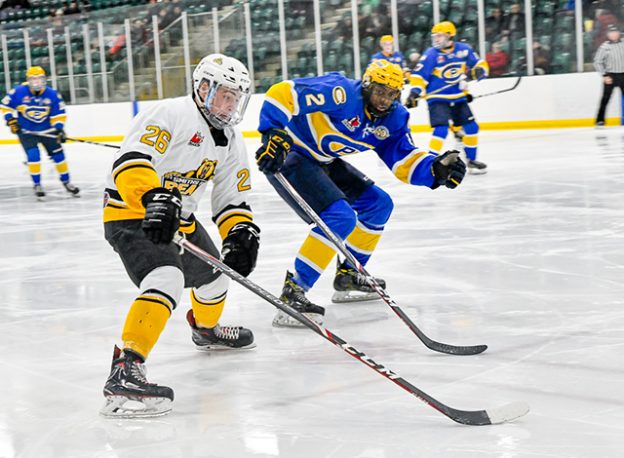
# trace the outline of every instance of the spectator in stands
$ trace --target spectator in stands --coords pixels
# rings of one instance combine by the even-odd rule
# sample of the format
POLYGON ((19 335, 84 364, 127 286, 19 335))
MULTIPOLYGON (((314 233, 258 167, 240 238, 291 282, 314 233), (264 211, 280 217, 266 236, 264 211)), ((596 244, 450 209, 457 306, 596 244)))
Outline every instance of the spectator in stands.
POLYGON ((504 19, 502 12, 500 8, 493 8, 490 16, 486 18, 485 25, 485 32, 487 41, 492 41, 498 38, 503 31, 504 19))
POLYGON ((145 23, 140 19, 135 19, 132 24, 130 32, 131 42, 132 48, 135 49, 147 43, 148 39, 148 32, 145 23))
POLYGON ((517 32, 524 34, 525 26, 525 15, 521 11, 521 7, 519 3, 515 3, 511 5, 510 12, 506 15, 505 15, 503 28, 506 33, 509 34, 517 32))
POLYGON ((16 9, 29 9, 31 6, 28 0, 4 0, 4 1, 0 7, 0 10, 5 9, 13 8, 16 9))
POLYGON ((549 49, 540 43, 536 41, 533 44, 533 54, 534 68, 535 74, 540 75, 546 74, 550 72, 550 65, 551 57, 549 49))
POLYGON ((486 61, 488 62, 490 70, 490 75, 496 76, 500 76, 508 72, 509 57, 507 53, 503 50, 500 42, 493 42, 491 51, 486 54, 486 61))
POLYGON ((71 1, 67 7, 63 9, 63 14, 66 15, 78 14, 81 13, 81 9, 78 5, 77 1, 71 1))
POLYGON ((617 24, 617 18, 610 10, 604 9, 596 9, 596 18, 594 22, 593 39, 592 41, 594 49, 598 48, 607 38, 608 29, 610 25, 617 24))
POLYGON ((417 52, 411 52, 408 57, 407 63, 408 69, 409 67, 410 72, 413 72, 417 66, 420 60, 421 54, 417 52))

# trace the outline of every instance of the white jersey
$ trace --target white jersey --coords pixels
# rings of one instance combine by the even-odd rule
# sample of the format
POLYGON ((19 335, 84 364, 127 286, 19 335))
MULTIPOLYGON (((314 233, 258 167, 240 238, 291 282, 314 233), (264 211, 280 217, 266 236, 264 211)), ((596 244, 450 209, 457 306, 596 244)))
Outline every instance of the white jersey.
POLYGON ((104 222, 119 220, 143 218, 144 212, 140 199, 147 190, 160 186, 170 189, 176 186, 182 195, 182 219, 189 219, 198 206, 200 200, 211 180, 213 184, 211 196, 213 218, 221 230, 226 219, 230 220, 226 225, 228 232, 234 223, 252 219, 251 211, 245 201, 251 188, 249 168, 246 150, 241 133, 237 128, 227 128, 222 131, 227 141, 222 140, 217 143, 228 143, 223 146, 217 145, 207 122, 201 114, 191 96, 186 96, 162 101, 142 112, 133 120, 130 131, 115 156, 111 174, 107 177, 104 222))

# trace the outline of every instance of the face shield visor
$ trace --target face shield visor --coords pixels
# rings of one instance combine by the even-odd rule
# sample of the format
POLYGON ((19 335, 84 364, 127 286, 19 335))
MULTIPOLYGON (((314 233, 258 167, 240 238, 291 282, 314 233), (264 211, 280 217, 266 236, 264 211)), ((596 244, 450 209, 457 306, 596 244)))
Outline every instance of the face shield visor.
POLYGON ((45 75, 39 75, 35 76, 31 76, 27 78, 27 82, 29 87, 33 92, 37 92, 41 91, 45 88, 47 83, 47 79, 45 75))
POLYGON ((198 93, 200 100, 200 107, 212 126, 218 129, 222 129, 233 126, 241 122, 247 107, 250 97, 250 92, 245 93, 239 89, 216 83, 211 86, 209 80, 202 80, 199 86, 198 93))
POLYGON ((431 36, 432 42, 432 46, 436 49, 440 50, 444 49, 448 47, 450 43, 450 37, 448 34, 444 33, 433 33, 431 36))

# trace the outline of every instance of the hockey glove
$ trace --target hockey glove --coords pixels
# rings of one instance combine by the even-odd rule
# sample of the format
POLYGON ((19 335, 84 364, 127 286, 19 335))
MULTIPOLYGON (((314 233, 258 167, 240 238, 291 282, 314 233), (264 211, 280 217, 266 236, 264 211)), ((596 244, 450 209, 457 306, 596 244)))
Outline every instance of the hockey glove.
POLYGON ((63 128, 61 126, 60 128, 56 128, 56 138, 58 143, 65 143, 67 139, 66 134, 63 128))
POLYGON ((436 182, 434 188, 443 185, 451 189, 455 188, 460 184, 464 177, 466 172, 466 166, 459 156, 459 151, 455 150, 451 150, 435 158, 432 165, 432 172, 436 182))
POLYGON ((286 131, 279 129, 270 129, 262 134, 263 145, 256 151, 256 160, 260 171, 271 174, 276 173, 284 163, 286 155, 291 149, 293 142, 291 138, 286 131))
POLYGON ((141 226, 147 238, 155 244, 167 244, 171 242, 179 226, 181 209, 182 208, 181 195, 177 187, 170 190, 160 187, 146 192, 142 198, 142 202, 146 210, 144 218, 141 226))
POLYGON ((474 97, 469 93, 467 93, 465 94, 466 100, 467 103, 471 103, 473 101, 474 97))
POLYGON ((488 76, 488 72, 487 71, 484 67, 478 66, 472 69, 472 76, 473 80, 475 80, 479 81, 487 77, 488 76))
POLYGON ((412 89, 405 103, 405 107, 409 109, 410 108, 415 108, 418 106, 418 102, 420 98, 420 95, 421 91, 417 89, 413 88, 415 89, 412 89))
POLYGON ((7 125, 9 128, 11 133, 17 135, 21 132, 21 127, 20 127, 17 119, 15 118, 11 118, 7 121, 7 125))
POLYGON ((222 258, 224 263, 243 276, 246 277, 254 270, 256 263, 258 253, 260 236, 260 229, 254 224, 250 222, 243 222, 235 225, 229 232, 223 242, 222 251, 222 258))

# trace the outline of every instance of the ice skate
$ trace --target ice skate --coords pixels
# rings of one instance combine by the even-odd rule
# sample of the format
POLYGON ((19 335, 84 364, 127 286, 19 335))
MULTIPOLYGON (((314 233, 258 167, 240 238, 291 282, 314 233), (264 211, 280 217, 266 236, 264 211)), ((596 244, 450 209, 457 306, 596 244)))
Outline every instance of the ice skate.
POLYGON ((171 388, 150 383, 146 379, 146 370, 141 357, 135 353, 127 350, 123 352, 115 345, 111 372, 103 390, 107 402, 100 412, 101 415, 110 418, 139 418, 160 416, 169 413, 172 409, 172 403, 175 395, 171 388))
POLYGON ((476 160, 469 160, 468 158, 467 162, 467 166, 468 172, 474 175, 484 174, 487 173, 487 166, 486 164, 476 160))
MULTIPOLYGON (((287 270, 287 273, 280 300, 306 316, 319 325, 323 324, 323 317, 326 310, 322 307, 314 304, 306 298, 304 289, 293 281, 293 274, 287 270)), ((287 314, 280 310, 278 310, 273 320, 273 326, 278 327, 304 327, 304 325, 287 314)))
MULTIPOLYGON (((365 275, 343 262, 341 265, 339 262, 334 281, 334 287, 335 291, 332 297, 332 302, 340 303, 366 301, 379 299, 380 297, 368 283, 365 275)), ((382 279, 376 278, 377 283, 385 290, 386 282, 382 279)))
POLYGON ((192 330, 192 340, 196 345, 198 350, 208 351, 217 350, 250 349, 255 347, 254 338, 252 331, 243 327, 237 326, 221 326, 218 324, 213 328, 203 328, 197 326, 192 309, 187 312, 187 320, 192 330))
POLYGON ((45 193, 43 190, 42 186, 38 184, 39 185, 34 185, 34 193, 38 200, 44 200, 46 194, 45 193))
POLYGON ((80 197, 79 192, 80 192, 79 188, 72 184, 68 182, 67 183, 63 183, 63 185, 67 191, 68 192, 75 197, 80 197))

